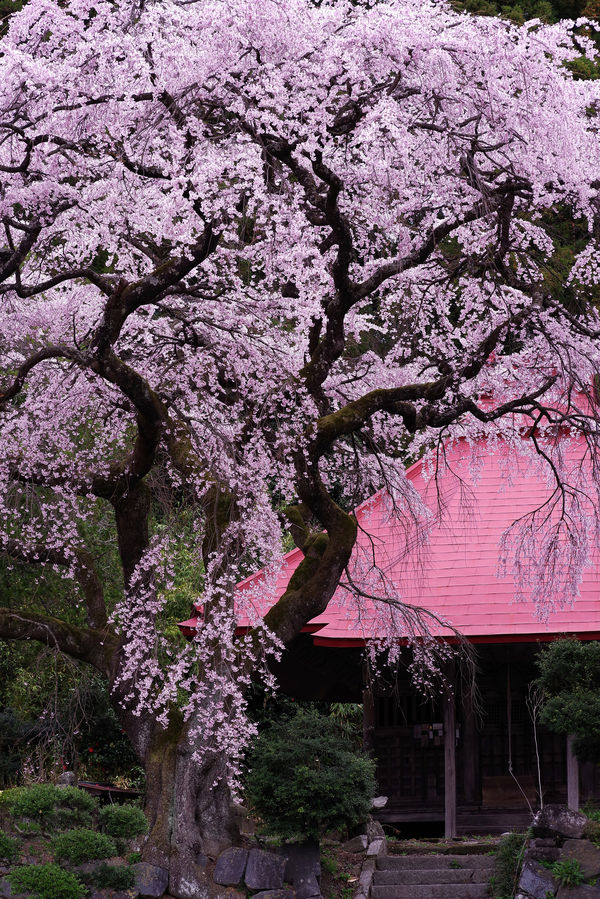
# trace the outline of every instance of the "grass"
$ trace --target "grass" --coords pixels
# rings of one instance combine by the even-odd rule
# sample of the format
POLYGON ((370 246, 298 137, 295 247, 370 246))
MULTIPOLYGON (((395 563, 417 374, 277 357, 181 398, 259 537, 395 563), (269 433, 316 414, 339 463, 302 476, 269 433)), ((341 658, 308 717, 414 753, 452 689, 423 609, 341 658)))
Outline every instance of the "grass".
POLYGON ((496 861, 495 870, 490 883, 491 895, 494 899, 513 899, 518 883, 527 841, 530 834, 528 830, 524 833, 515 832, 501 839, 495 854, 496 861))

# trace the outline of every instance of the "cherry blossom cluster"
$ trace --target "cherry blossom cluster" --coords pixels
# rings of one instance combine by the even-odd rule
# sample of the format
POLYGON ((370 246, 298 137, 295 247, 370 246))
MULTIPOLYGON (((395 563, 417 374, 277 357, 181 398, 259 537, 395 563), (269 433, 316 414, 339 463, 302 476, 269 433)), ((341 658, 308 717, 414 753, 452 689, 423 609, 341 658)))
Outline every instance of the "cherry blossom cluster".
MULTIPOLYGON (((99 621, 100 585, 82 552, 99 507, 114 511, 124 590, 108 629, 118 631, 119 661, 114 679, 141 716, 154 715, 162 725, 183 691, 196 750, 230 754, 234 781, 246 736, 244 687, 327 602, 343 575, 352 549, 352 509, 378 489, 388 490, 391 517, 414 549, 425 544, 430 516, 402 474, 406 463, 426 454, 432 478, 453 440, 531 455, 549 471, 550 514, 535 511, 506 539, 506 565, 515 572, 517 590, 546 608, 574 597, 598 518, 598 414, 593 385, 600 366, 600 318, 585 293, 598 279, 600 82, 574 79, 564 63, 596 49, 582 22, 522 26, 458 14, 438 0, 383 0, 377 3, 241 0, 113 2, 106 0, 29 0, 0 41, 0 549, 17 559, 51 565, 82 583, 90 622, 99 621), (169 539, 153 528, 152 510, 166 495, 193 517, 194 549, 204 582, 202 625, 192 643, 177 651, 162 642, 159 623, 172 580, 169 539), (546 289, 555 249, 550 222, 558 204, 586 220, 589 236, 567 279, 577 296, 576 309, 546 289), (293 626, 275 615, 271 634, 259 624, 265 597, 237 591, 234 584, 261 566, 268 572, 259 589, 274 593, 285 540, 294 540, 310 561, 284 596, 293 626), (583 434, 589 480, 562 455, 556 434, 583 434), (255 628, 242 641, 235 623, 240 614, 255 628)), ((349 616, 359 617, 365 597, 379 598, 392 649, 399 635, 412 639, 420 671, 434 663, 423 620, 403 607, 401 585, 390 586, 363 558, 346 586, 349 616)), ((21 626, 7 617, 6 633, 21 626)))

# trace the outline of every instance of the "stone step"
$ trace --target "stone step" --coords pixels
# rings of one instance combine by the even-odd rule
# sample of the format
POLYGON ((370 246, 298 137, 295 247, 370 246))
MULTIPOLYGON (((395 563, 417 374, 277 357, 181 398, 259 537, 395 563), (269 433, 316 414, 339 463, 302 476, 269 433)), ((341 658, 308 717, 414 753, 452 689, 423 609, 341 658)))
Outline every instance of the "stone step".
POLYGON ((419 884, 452 883, 456 884, 469 883, 489 883, 490 870, 486 868, 474 868, 468 865, 460 869, 446 868, 441 868, 422 870, 408 869, 384 870, 376 871, 373 880, 373 886, 387 886, 411 884, 419 884))
POLYGON ((397 870, 420 870, 465 867, 473 869, 487 869, 491 870, 494 866, 494 857, 486 855, 447 855, 427 854, 429 855, 382 856, 377 859, 376 867, 378 871, 397 870))
POLYGON ((454 884, 443 883, 439 884, 433 884, 382 886, 372 886, 371 891, 371 899, 489 899, 488 887, 485 883, 467 884, 462 883, 454 884))

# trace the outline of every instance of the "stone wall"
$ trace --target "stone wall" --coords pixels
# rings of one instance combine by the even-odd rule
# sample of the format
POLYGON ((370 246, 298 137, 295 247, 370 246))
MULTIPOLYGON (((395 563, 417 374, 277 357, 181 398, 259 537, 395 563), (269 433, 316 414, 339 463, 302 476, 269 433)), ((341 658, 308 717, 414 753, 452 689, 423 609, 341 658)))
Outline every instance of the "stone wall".
POLYGON ((516 899, 594 899, 600 899, 600 848, 588 838, 594 825, 585 815, 562 806, 548 805, 536 814, 532 826, 532 836, 526 849, 516 899), (568 885, 564 882, 570 876, 572 880, 582 878, 583 882, 577 885, 568 885), (563 868, 563 878, 555 876, 563 868))

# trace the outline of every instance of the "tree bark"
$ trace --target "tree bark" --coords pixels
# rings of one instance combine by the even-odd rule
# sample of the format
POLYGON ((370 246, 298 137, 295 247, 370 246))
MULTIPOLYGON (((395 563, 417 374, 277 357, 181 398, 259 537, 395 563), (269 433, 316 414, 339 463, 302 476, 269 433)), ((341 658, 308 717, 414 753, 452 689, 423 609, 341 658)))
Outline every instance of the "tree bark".
POLYGON ((194 757, 194 744, 190 734, 191 726, 175 713, 167 730, 156 725, 148 732, 148 720, 130 718, 127 730, 133 745, 147 744, 143 758, 147 781, 145 811, 149 825, 149 834, 142 851, 143 861, 169 871, 168 893, 177 899, 195 899, 199 896, 218 895, 221 891, 212 882, 206 868, 207 864, 237 840, 239 834, 233 824, 230 794, 225 777, 225 760, 216 754, 201 764, 194 757))

